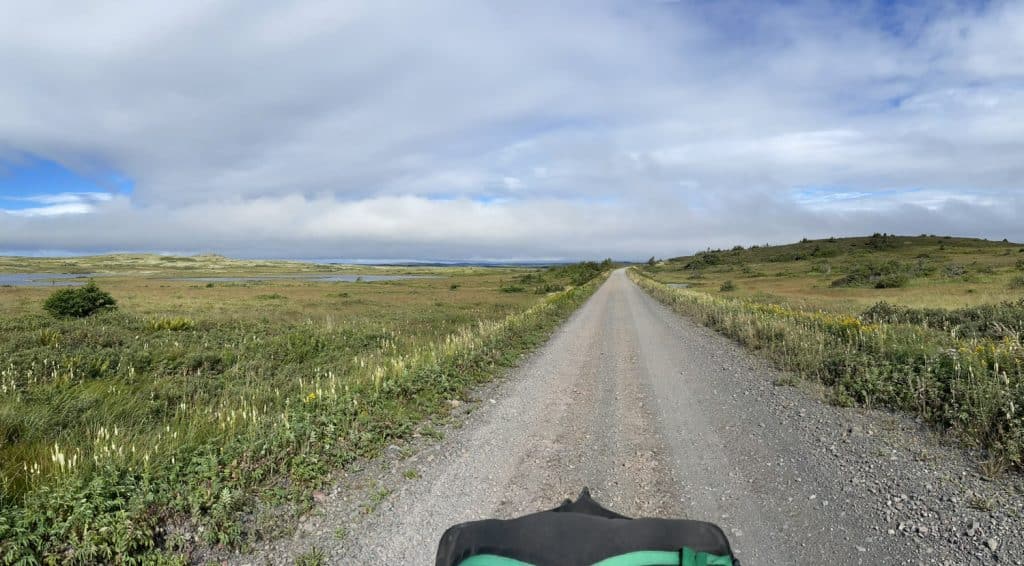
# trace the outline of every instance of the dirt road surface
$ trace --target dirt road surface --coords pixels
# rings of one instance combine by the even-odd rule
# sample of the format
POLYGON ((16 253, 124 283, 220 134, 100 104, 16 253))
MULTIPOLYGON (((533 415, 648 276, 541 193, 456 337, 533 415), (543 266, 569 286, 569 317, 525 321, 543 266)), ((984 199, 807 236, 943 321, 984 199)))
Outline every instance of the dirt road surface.
POLYGON ((618 270, 546 345, 497 384, 477 392, 477 400, 463 405, 441 442, 422 440, 389 450, 389 455, 338 481, 291 538, 268 543, 230 561, 241 564, 284 563, 316 547, 334 564, 432 564, 437 541, 449 524, 487 517, 508 517, 549 508, 589 485, 597 501, 630 516, 683 517, 713 521, 724 528, 745 566, 776 564, 904 564, 1021 563, 1021 496, 1012 480, 986 483, 960 451, 945 445, 908 419, 879 412, 836 408, 825 404, 806 388, 775 386, 780 374, 726 339, 679 316, 645 294, 618 270), (970 498, 996 502, 994 510, 970 498))

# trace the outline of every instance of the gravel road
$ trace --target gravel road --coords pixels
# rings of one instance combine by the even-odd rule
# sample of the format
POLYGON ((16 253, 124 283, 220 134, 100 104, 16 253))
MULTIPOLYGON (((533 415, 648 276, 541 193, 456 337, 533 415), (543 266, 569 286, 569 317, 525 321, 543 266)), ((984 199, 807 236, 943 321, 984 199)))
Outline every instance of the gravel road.
POLYGON ((876 411, 835 408, 824 403, 810 386, 789 387, 773 385, 782 375, 726 339, 675 314, 638 288, 619 270, 546 344, 503 380, 477 391, 469 402, 458 403, 440 441, 427 434, 340 478, 332 489, 317 495, 317 508, 299 524, 293 537, 261 544, 251 554, 231 556, 229 562, 240 564, 285 563, 316 546, 334 564, 432 564, 437 540, 452 523, 488 517, 505 518, 551 507, 588 485, 598 502, 631 516, 682 517, 714 521, 725 529, 745 566, 763 564, 944 564, 1024 562, 1024 488, 1018 475, 985 481, 965 454, 907 418, 876 411))

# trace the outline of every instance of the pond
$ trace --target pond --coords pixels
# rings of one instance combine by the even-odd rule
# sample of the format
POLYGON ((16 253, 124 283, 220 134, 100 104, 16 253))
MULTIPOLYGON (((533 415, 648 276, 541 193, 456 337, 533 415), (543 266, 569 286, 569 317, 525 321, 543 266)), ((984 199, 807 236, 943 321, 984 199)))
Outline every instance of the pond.
POLYGON ((97 276, 99 274, 74 274, 42 273, 0 273, 0 287, 5 286, 30 287, 51 286, 77 286, 84 285, 89 278, 97 276))

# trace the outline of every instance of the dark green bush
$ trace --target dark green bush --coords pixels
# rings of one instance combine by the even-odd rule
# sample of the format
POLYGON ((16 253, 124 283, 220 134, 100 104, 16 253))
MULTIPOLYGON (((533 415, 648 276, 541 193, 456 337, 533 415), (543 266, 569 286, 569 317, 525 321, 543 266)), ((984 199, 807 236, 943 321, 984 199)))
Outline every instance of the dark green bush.
POLYGON ((696 270, 705 267, 718 265, 722 263, 722 257, 713 252, 701 252, 693 256, 692 260, 684 267, 687 269, 696 270))
POLYGON ((567 278, 572 286, 580 286, 588 282, 605 271, 612 268, 613 264, 609 258, 600 262, 596 262, 590 261, 549 268, 548 274, 555 278, 567 278))
POLYGON ((54 292, 44 303, 44 309, 54 316, 59 317, 84 318, 102 310, 108 310, 116 308, 116 300, 108 293, 99 289, 95 282, 90 281, 82 287, 62 289, 54 292))
POLYGON ((909 280, 906 276, 899 274, 888 274, 881 276, 875 284, 875 288, 879 289, 894 288, 899 288, 904 287, 908 284, 909 280))
POLYGON ((720 291, 724 292, 728 292, 735 291, 737 287, 732 280, 727 280, 720 286, 720 291))

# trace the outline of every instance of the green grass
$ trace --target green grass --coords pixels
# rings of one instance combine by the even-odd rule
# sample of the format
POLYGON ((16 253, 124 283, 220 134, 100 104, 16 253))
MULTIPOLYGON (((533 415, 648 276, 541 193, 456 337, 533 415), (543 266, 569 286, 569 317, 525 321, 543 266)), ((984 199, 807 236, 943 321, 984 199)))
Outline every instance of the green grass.
POLYGON ((313 546, 310 550, 297 556, 294 562, 295 566, 321 566, 326 563, 326 555, 323 550, 315 546, 313 546))
POLYGON ((43 314, 41 304, 51 288, 11 288, 0 297, 0 530, 0 563, 174 561, 208 545, 240 546, 262 534, 241 518, 263 503, 305 509, 329 471, 377 453, 391 441, 411 435, 422 422, 448 412, 448 401, 514 363, 521 354, 536 346, 591 293, 597 282, 581 285, 572 276, 586 268, 561 268, 548 270, 476 269, 427 270, 441 278, 352 284, 281 280, 215 286, 175 280, 182 272, 227 275, 321 269, 307 264, 236 262, 222 258, 160 258, 153 256, 119 256, 72 260, 0 260, 28 272, 58 268, 94 272, 108 267, 115 274, 98 281, 118 299, 119 310, 81 319, 59 319, 43 314), (547 295, 501 292, 505 282, 526 275, 567 290, 547 295))
POLYGON ((1024 469, 1024 350, 1021 339, 1024 323, 1024 300, 1003 293, 1006 271, 1014 269, 1019 245, 975 240, 877 237, 722 252, 710 252, 630 270, 631 277, 649 293, 678 310, 756 350, 798 376, 827 385, 831 402, 844 406, 885 407, 909 412, 979 449, 991 468, 1006 465, 1024 469), (949 309, 959 303, 945 272, 964 277, 961 270, 940 262, 931 269, 919 269, 905 258, 940 245, 949 253, 958 250, 971 255, 970 270, 985 274, 970 283, 979 293, 1002 302, 976 303, 949 309), (823 278, 859 274, 865 262, 911 265, 910 289, 871 285, 835 288, 823 278), (711 281, 743 277, 744 267, 748 273, 742 285, 728 294, 685 274, 696 270, 711 281), (805 270, 808 256, 828 256, 832 268, 805 270), (695 288, 671 288, 663 283, 685 277, 695 288))

